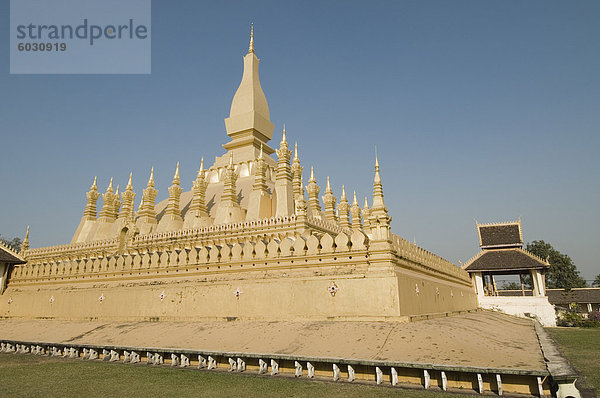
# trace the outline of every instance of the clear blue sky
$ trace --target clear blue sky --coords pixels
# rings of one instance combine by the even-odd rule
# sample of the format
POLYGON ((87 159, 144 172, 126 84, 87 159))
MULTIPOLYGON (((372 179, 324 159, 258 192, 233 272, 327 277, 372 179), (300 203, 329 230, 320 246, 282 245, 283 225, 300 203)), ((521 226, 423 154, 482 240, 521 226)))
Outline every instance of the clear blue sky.
POLYGON ((0 232, 5 237, 22 236, 30 223, 32 247, 68 243, 76 228, 85 206, 85 194, 96 174, 103 192, 111 175, 122 188, 132 170, 138 205, 151 165, 155 166, 159 199, 165 199, 176 162, 180 160, 182 184, 189 189, 202 156, 210 160, 224 152, 220 145, 228 141, 223 122, 242 74, 242 57, 247 51, 250 22, 254 21, 256 52, 261 61, 261 81, 276 129, 273 144, 278 143, 282 124, 286 124, 289 140, 298 141, 305 173, 313 164, 321 186, 329 174, 337 197, 343 184, 362 199, 372 192, 374 146, 378 146, 386 203, 392 216, 393 231, 454 262, 465 261, 478 252, 474 219, 484 223, 522 218, 525 241, 544 239, 571 256, 587 280, 600 272, 597 250, 600 231, 600 135, 600 1, 453 1, 306 2, 152 1, 152 75, 9 75, 9 1, 1 2, 0 129, 2 146, 0 232))

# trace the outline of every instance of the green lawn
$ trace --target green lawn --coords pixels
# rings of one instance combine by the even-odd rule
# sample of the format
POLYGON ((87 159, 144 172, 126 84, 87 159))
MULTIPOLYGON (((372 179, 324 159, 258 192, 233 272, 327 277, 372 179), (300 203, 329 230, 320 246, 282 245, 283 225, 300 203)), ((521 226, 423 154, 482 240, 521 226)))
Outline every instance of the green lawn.
POLYGON ((211 371, 113 363, 46 357, 26 354, 0 353, 0 397, 45 397, 49 396, 72 397, 162 397, 200 396, 255 397, 297 397, 316 396, 339 397, 385 397, 398 396, 424 398, 473 397, 473 395, 461 395, 438 392, 379 386, 374 386, 336 382, 297 380, 282 376, 260 376, 248 374, 235 374, 219 371, 211 371))
POLYGON ((593 389, 600 395, 600 328, 548 328, 546 329, 560 346, 561 349, 571 363, 583 377, 581 381, 584 387, 593 389))

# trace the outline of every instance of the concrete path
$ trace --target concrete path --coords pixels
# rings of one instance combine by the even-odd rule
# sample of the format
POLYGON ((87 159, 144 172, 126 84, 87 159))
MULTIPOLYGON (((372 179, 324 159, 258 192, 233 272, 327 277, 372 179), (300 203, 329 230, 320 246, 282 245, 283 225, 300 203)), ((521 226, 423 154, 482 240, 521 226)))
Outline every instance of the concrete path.
POLYGON ((321 321, 315 322, 261 321, 153 322, 121 322, 0 319, 0 339, 22 341, 130 346, 287 355, 295 355, 305 357, 338 358, 475 367, 522 370, 546 370, 544 359, 532 321, 485 311, 409 323, 383 322, 359 322, 321 321))

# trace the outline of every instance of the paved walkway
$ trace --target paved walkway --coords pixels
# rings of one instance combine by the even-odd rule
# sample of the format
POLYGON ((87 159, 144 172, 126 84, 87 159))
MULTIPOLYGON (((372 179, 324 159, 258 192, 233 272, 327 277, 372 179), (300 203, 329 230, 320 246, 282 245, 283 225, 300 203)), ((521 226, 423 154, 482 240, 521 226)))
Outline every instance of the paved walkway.
POLYGON ((338 358, 493 368, 501 369, 546 370, 543 357, 532 321, 485 311, 409 323, 383 322, 359 322, 321 321, 299 322, 277 321, 270 322, 258 321, 156 322, 125 322, 32 320, 0 319, 0 339, 62 343, 92 344, 139 347, 174 348, 197 350, 289 355, 307 357, 338 358))

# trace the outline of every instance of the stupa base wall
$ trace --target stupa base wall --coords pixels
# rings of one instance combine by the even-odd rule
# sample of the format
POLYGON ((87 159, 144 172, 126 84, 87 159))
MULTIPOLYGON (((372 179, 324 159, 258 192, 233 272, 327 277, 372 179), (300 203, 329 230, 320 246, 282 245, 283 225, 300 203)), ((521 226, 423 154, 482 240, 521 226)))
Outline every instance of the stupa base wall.
POLYGON ((10 285, 3 295, 0 305, 0 316, 22 318, 43 318, 73 320, 103 319, 108 320, 191 320, 214 319, 300 319, 313 320, 328 319, 351 320, 406 320, 412 315, 470 310, 476 308, 469 295, 460 298, 460 293, 467 288, 416 275, 395 274, 379 275, 357 272, 356 268, 349 272, 328 272, 322 269, 312 271, 300 269, 295 277, 293 271, 251 271, 252 276, 234 272, 224 276, 157 277, 157 271, 141 274, 134 280, 112 280, 108 277, 92 276, 89 281, 73 284, 56 282, 42 285, 16 286, 10 285), (420 286, 420 292, 415 294, 415 284, 420 286), (449 297, 451 291, 455 292, 454 298, 449 297), (326 274, 321 276, 305 274, 326 274))

